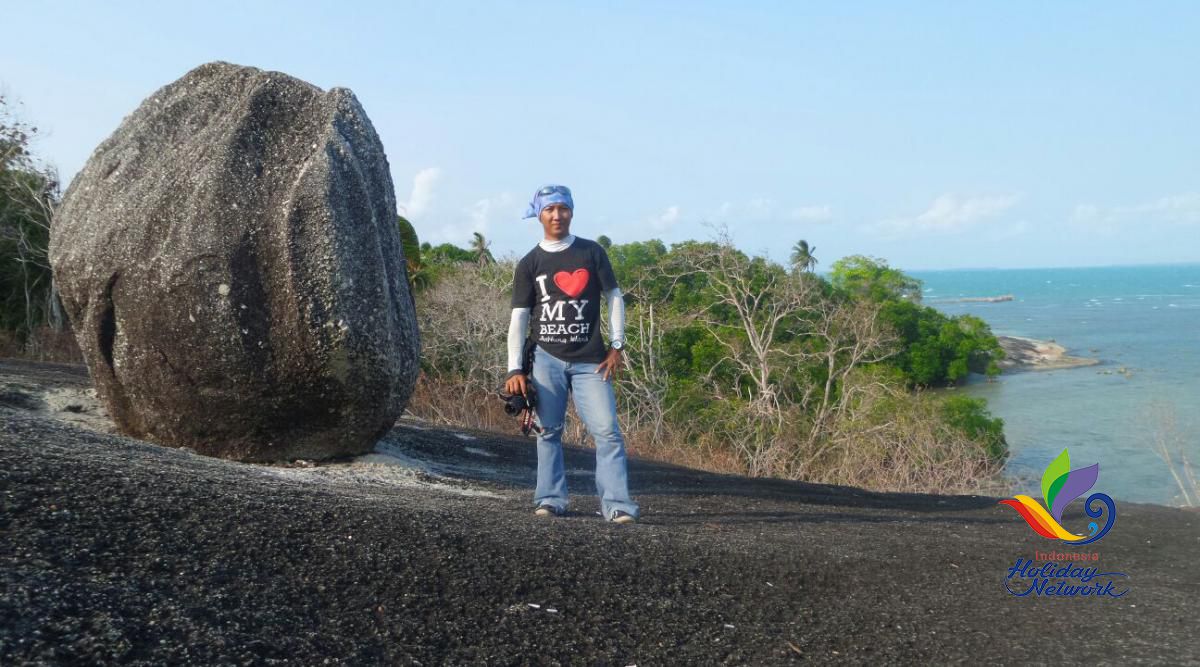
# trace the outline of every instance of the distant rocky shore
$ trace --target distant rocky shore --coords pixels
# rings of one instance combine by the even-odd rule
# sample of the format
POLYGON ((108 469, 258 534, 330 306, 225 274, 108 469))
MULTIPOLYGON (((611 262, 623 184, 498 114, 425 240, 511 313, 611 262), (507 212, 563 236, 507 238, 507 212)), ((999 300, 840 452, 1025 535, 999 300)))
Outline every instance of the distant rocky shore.
POLYGON ((997 363, 1004 371, 1047 370, 1061 369, 1096 365, 1100 363, 1100 359, 1069 356, 1065 347, 1054 342, 1022 337, 1008 336, 996 336, 1007 357, 997 363))

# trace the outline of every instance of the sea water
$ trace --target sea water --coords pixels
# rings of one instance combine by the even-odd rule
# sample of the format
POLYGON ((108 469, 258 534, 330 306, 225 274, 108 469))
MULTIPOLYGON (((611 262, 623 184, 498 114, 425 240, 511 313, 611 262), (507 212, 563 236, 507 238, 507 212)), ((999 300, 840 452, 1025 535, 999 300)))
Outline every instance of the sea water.
POLYGON ((1181 450, 1200 474, 1200 264, 1126 267, 909 272, 923 282, 923 302, 949 315, 972 314, 987 321, 995 334, 1051 340, 1067 348, 1068 355, 1100 359, 1098 366, 1027 372, 1007 372, 993 383, 976 376, 958 391, 987 399, 991 413, 1004 419, 1010 455, 1006 470, 1014 479, 1014 491, 1040 497, 1041 472, 1064 449, 1069 449, 1073 469, 1099 462, 1099 478, 1094 489, 1126 501, 1177 504, 1183 499, 1166 463, 1155 452, 1155 440, 1164 439, 1176 456, 1181 450), (1010 295, 1013 301, 987 303, 953 301, 964 298, 1010 295))

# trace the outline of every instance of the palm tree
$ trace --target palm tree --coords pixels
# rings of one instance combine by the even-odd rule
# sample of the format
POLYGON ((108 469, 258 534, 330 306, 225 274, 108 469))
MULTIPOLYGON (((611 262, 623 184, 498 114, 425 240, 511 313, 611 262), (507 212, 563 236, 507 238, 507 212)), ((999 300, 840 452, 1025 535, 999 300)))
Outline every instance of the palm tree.
POLYGON ((791 256, 791 263, 793 270, 804 272, 812 272, 818 262, 813 253, 817 250, 815 246, 810 247, 806 240, 800 240, 793 246, 793 250, 791 256))
POLYGON ((474 232, 470 247, 470 251, 475 255, 477 263, 480 265, 494 264, 495 260, 489 249, 491 243, 479 232, 474 232))

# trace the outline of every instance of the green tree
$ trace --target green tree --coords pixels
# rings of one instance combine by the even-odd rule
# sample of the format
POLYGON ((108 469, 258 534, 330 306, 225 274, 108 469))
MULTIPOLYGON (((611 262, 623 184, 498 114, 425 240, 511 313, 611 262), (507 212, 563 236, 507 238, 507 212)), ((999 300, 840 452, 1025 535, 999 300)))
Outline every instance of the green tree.
POLYGON ((634 302, 652 292, 661 295, 668 289, 658 274, 657 268, 667 254, 667 248, 659 239, 652 239, 647 241, 613 245, 606 250, 622 291, 627 294, 627 301, 634 302))
POLYGON ((812 272, 818 262, 814 255, 816 248, 815 246, 810 247, 806 240, 800 240, 793 246, 793 250, 791 256, 791 266, 794 271, 801 272, 812 272))
POLYGON ((24 340, 37 327, 48 322, 57 327, 62 323, 57 311, 51 271, 47 256, 48 252, 50 221, 59 199, 58 181, 52 169, 40 167, 30 153, 29 146, 37 130, 16 119, 5 97, 0 97, 0 328, 16 332, 19 339, 24 340))
POLYGON ((882 305, 881 317, 902 339, 902 352, 890 362, 901 370, 910 384, 921 386, 939 386, 957 383, 965 379, 970 372, 983 373, 993 377, 1000 372, 996 361, 1002 357, 1002 350, 987 324, 976 316, 964 315, 951 318, 932 308, 916 304, 906 300, 891 300, 882 305))
POLYGON ((612 241, 607 235, 601 235, 597 237, 596 241, 600 246, 606 250, 610 249, 612 245, 612 241))
POLYGON ((921 298, 921 282, 889 266, 885 260, 861 255, 854 255, 837 260, 832 266, 831 280, 835 289, 860 298, 865 298, 878 302, 901 299, 919 302, 921 298))
POLYGON ((490 250, 491 243, 479 232, 474 232, 470 245, 470 252, 474 255, 476 264, 483 265, 494 264, 495 260, 490 250))
POLYGON ((421 259, 422 245, 419 241, 418 236, 411 222, 402 216, 398 216, 398 225, 402 247, 404 253, 410 288, 414 290, 428 286, 429 278, 428 272, 424 270, 421 259))
POLYGON ((1003 430, 1003 419, 992 417, 987 409, 986 400, 979 398, 973 398, 962 395, 955 395, 944 398, 941 404, 942 415, 946 422, 983 446, 987 454, 995 460, 1003 460, 1007 455, 1007 445, 1003 430))
POLYGON ((451 265, 460 262, 477 263, 477 255, 473 252, 469 250, 461 248, 449 243, 444 243, 436 246, 425 248, 423 246, 423 256, 429 264, 451 265))

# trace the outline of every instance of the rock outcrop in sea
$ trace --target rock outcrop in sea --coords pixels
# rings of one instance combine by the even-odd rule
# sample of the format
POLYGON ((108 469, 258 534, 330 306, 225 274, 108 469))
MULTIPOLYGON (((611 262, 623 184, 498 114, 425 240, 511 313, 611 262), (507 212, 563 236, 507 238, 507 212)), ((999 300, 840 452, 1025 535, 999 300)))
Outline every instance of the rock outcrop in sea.
POLYGON ((148 97, 93 154, 67 191, 51 230, 50 257, 59 291, 98 392, 117 425, 127 434, 215 456, 252 461, 325 458, 367 452, 402 412, 414 386, 419 364, 418 331, 397 227, 395 195, 383 146, 364 110, 349 89, 323 90, 285 74, 219 62, 202 65, 148 97))

